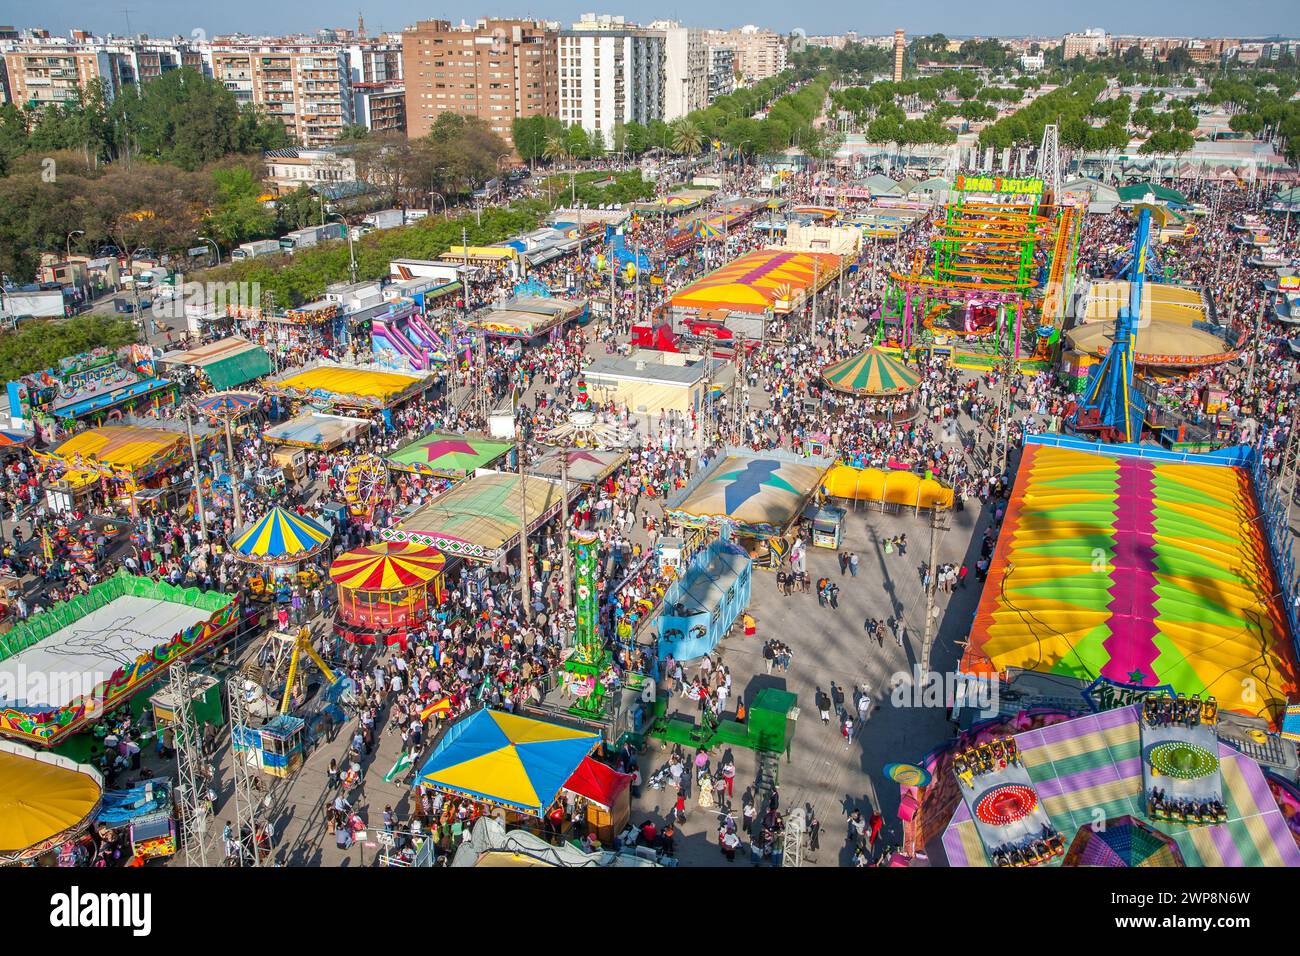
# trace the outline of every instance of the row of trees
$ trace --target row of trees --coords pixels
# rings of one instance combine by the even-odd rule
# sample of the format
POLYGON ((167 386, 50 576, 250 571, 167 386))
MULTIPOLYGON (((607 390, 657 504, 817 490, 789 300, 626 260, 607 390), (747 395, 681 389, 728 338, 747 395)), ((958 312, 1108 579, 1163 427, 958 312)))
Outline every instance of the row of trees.
POLYGON ((792 145, 812 123, 807 116, 808 110, 819 110, 825 87, 815 103, 813 93, 796 99, 798 92, 776 99, 765 122, 751 118, 795 81, 795 74, 789 71, 718 98, 705 109, 697 110, 669 124, 657 119, 645 124, 634 122, 616 125, 608 143, 599 131, 588 131, 577 125, 566 127, 556 118, 537 116, 514 120, 511 133, 519 156, 529 162, 597 159, 609 153, 636 156, 653 149, 694 155, 711 139, 745 151, 776 151, 792 145))
POLYGON ((20 157, 66 151, 80 153, 87 167, 119 161, 130 162, 138 159, 167 163, 192 171, 233 153, 252 154, 289 144, 283 124, 240 104, 221 83, 190 69, 177 69, 137 86, 127 86, 109 103, 100 80, 91 81, 74 101, 28 110, 12 103, 0 107, 0 175, 8 172, 20 157))

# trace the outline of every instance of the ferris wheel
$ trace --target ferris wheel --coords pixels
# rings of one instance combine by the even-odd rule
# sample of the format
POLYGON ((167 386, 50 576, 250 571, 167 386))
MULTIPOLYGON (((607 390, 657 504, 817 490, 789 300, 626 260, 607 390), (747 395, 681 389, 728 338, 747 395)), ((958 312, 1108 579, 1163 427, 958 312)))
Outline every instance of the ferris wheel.
POLYGON ((378 503, 384 499, 388 484, 388 469, 385 461, 374 455, 363 455, 356 458, 345 473, 344 484, 344 497, 350 514, 360 517, 369 517, 378 503))

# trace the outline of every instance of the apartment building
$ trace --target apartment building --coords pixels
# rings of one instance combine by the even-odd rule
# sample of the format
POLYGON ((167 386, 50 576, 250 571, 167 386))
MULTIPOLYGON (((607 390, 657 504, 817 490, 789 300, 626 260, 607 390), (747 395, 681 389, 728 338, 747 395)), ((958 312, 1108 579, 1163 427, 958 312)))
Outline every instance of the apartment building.
POLYGON ((631 122, 646 123, 665 119, 667 100, 667 65, 666 38, 664 33, 627 23, 624 18, 586 14, 568 30, 561 31, 558 36, 559 70, 559 119, 566 125, 578 125, 590 132, 600 132, 607 146, 613 146, 615 127, 631 122))
POLYGON ((677 21, 661 20, 649 23, 649 29, 663 34, 665 55, 665 96, 664 121, 671 121, 708 105, 710 66, 708 50, 703 30, 684 28, 677 21))
POLYGON ((402 73, 405 86, 406 125, 410 136, 426 135, 443 112, 479 117, 510 144, 512 120, 537 115, 560 115, 556 32, 543 21, 480 19, 472 26, 463 23, 455 28, 446 20, 424 20, 402 31, 402 73))
POLYGON ((787 45, 785 37, 752 25, 747 25, 737 30, 706 32, 706 42, 711 46, 728 46, 735 50, 736 70, 746 82, 754 82, 778 74, 786 68, 787 56, 787 45))
POLYGON ((710 104, 719 97, 732 93, 735 89, 735 49, 724 45, 708 45, 707 52, 709 65, 708 82, 708 99, 710 104))
POLYGON ((352 86, 354 99, 354 123, 378 132, 400 132, 406 130, 406 94, 404 84, 399 80, 391 82, 354 82, 352 86))
POLYGON ((214 42, 211 52, 212 74, 232 93, 240 104, 252 104, 266 115, 281 120, 291 138, 306 148, 327 145, 335 140, 343 127, 354 123, 354 100, 349 59, 346 50, 338 44, 271 40, 214 42))
POLYGON ((7 100, 23 108, 39 108, 48 104, 75 101, 92 80, 101 80, 107 98, 111 100, 126 87, 146 82, 174 69, 186 67, 202 72, 206 69, 202 52, 197 46, 179 38, 173 39, 97 37, 79 29, 66 38, 51 37, 42 30, 6 39, 2 72, 7 100))
POLYGON ((1087 59, 1104 56, 1109 52, 1110 38, 1105 30, 1098 28, 1092 28, 1079 33, 1068 33, 1062 39, 1064 59, 1068 61, 1077 56, 1082 56, 1087 59))

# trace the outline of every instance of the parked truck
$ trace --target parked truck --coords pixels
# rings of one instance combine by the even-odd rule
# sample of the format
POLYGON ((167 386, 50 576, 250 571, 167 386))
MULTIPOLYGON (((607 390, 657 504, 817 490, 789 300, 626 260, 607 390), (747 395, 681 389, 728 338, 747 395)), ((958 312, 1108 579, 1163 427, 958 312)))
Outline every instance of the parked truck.
POLYGON ((341 223, 333 222, 320 225, 307 227, 288 233, 279 240, 281 251, 292 252, 313 246, 322 241, 345 238, 345 226, 341 223))
POLYGON ((274 239, 267 239, 244 243, 232 250, 231 256, 233 260, 241 260, 260 257, 261 256, 279 254, 282 250, 280 242, 274 239))

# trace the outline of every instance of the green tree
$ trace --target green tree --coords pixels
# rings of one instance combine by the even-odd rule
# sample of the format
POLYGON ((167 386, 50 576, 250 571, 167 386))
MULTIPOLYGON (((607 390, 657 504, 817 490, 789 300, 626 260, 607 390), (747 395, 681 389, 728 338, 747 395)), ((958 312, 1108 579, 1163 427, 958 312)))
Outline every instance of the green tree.
POLYGON ((702 150, 702 134, 699 127, 689 118, 683 117, 670 124, 672 131, 672 138, 671 149, 678 154, 690 157, 698 155, 702 150))
POLYGON ((229 247, 247 241, 272 235, 276 222, 276 212, 259 199, 264 190, 261 181, 246 164, 237 164, 214 169, 212 175, 216 188, 215 201, 207 217, 208 226, 215 238, 229 247))

